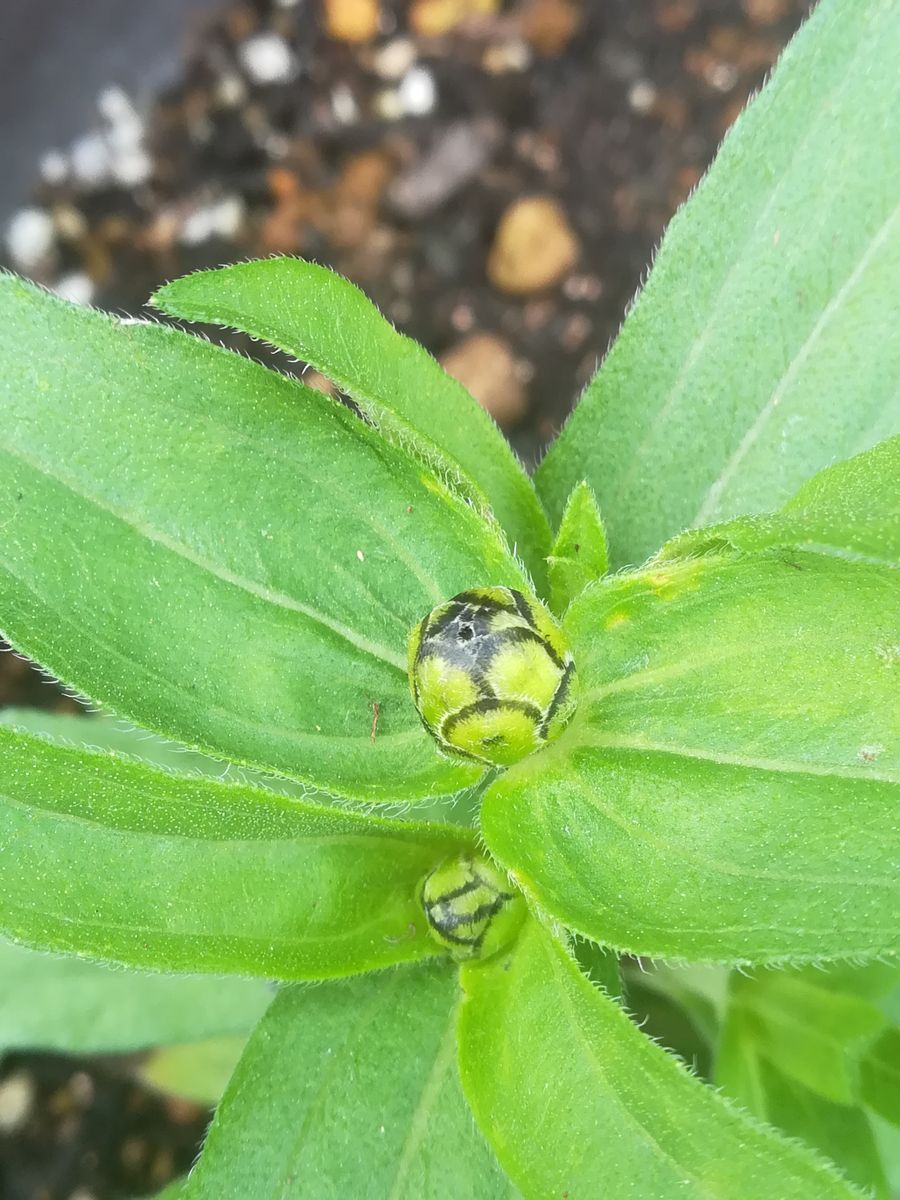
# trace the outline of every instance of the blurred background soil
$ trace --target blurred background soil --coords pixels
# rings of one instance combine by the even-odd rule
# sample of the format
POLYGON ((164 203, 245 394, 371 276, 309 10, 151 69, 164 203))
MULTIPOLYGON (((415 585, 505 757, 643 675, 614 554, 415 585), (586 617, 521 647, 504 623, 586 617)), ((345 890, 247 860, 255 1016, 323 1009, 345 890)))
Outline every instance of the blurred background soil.
MULTIPOLYGON (((195 268, 275 253, 300 254, 332 266, 361 285, 400 329, 422 341, 487 407, 530 467, 551 440, 614 336, 671 215, 699 180, 731 122, 763 79, 808 7, 797 0, 251 0, 216 7, 214 0, 160 0, 145 7, 112 0, 44 0, 15 4, 0 7, 0 136, 9 167, 0 186, 1 262, 74 300, 136 315, 159 282, 195 268)), ((21 1053, 0 1059, 0 1197, 4 1200, 97 1200, 151 1193, 191 1163, 209 1115, 192 1104, 153 1095, 133 1083, 121 1063, 21 1053)), ((74 711, 78 706, 12 652, 0 655, 0 705, 23 704, 74 711)), ((230 343, 266 356, 236 337, 230 343)))

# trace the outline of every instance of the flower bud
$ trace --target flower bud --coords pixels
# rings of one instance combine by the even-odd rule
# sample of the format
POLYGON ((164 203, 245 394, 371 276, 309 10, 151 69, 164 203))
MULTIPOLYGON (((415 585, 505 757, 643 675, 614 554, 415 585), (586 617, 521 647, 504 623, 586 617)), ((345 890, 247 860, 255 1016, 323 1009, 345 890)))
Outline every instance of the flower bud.
POLYGON ((504 949, 514 938, 526 914, 524 899, 488 860, 473 856, 464 856, 447 860, 430 873, 423 884, 422 902, 432 937, 458 960, 488 958, 504 949))
POLYGON ((412 632, 409 649, 409 675, 414 700, 423 722, 444 752, 495 765, 509 765, 537 750, 561 732, 571 716, 577 699, 575 666, 559 626, 543 605, 515 590, 503 587, 469 589, 434 609, 412 632))

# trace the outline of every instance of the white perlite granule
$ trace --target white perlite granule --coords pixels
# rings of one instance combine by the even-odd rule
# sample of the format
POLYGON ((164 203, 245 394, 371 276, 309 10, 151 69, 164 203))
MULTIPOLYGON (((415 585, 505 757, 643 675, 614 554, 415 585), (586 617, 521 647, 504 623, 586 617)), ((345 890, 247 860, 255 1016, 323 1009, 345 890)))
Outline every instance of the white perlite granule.
POLYGON ((49 214, 42 209, 29 207, 21 209, 11 218, 6 231, 6 243, 10 256, 18 267, 27 271, 33 269, 46 259, 53 249, 55 233, 53 220, 49 214))
POLYGON ((255 82, 262 84, 287 83, 295 74, 296 62, 290 47, 283 37, 273 32, 265 32, 253 36, 244 41, 239 48, 238 53, 241 63, 248 74, 255 82))

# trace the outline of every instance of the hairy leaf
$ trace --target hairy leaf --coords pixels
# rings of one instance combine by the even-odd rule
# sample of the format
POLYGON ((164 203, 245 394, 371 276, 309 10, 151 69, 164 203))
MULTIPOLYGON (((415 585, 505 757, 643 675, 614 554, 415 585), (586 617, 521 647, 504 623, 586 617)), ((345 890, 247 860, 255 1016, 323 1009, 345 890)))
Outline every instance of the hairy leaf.
POLYGON ((777 508, 814 472, 900 431, 900 405, 896 388, 900 359, 895 310, 896 281, 900 265, 900 156, 892 152, 900 140, 900 110, 894 85, 900 50, 900 29, 893 0, 823 0, 784 54, 771 79, 732 128, 705 180, 672 221, 647 282, 594 382, 536 474, 537 487, 552 517, 558 518, 571 488, 583 478, 595 488, 608 527, 612 568, 641 561, 681 529, 777 508))
POLYGON ((772 961, 874 955, 900 946, 898 781, 900 757, 895 675, 898 585, 895 573, 877 566, 796 553, 755 558, 702 558, 659 566, 594 585, 570 607, 565 622, 583 690, 573 722, 550 748, 517 764, 490 786, 482 806, 482 832, 490 848, 535 901, 582 934, 633 953, 698 961, 772 961))
MULTIPOLYGON (((298 781, 239 766, 192 750, 179 743, 109 715, 63 714, 40 709, 11 707, 0 710, 0 725, 37 734, 64 745, 106 750, 138 758, 176 773, 188 776, 205 775, 231 782, 247 783, 283 795, 310 798, 310 789, 298 781)), ((480 793, 477 787, 454 798, 452 804, 440 797, 418 803, 411 810, 417 820, 468 827, 474 824, 478 810, 480 793)), ((315 794, 316 803, 343 805, 342 801, 320 792, 315 794)))
POLYGON ((238 762, 280 772, 339 794, 390 802, 452 792, 476 780, 479 770, 442 758, 422 726, 409 695, 405 655, 409 629, 435 605, 467 587, 486 584, 528 585, 500 535, 423 467, 329 399, 254 363, 169 327, 121 322, 65 304, 10 276, 0 276, 0 626, 14 645, 96 701, 146 727, 238 762))
POLYGON ((251 781, 260 785, 302 796, 310 790, 303 785, 280 777, 247 770, 192 750, 180 744, 110 715, 90 715, 75 713, 61 713, 26 707, 0 708, 0 726, 32 733, 63 745, 110 751, 144 760, 169 771, 190 776, 205 775, 244 782, 251 781))
POLYGON ((900 564, 900 493, 896 484, 900 478, 900 437, 895 437, 813 476, 779 512, 758 517, 743 517, 731 522, 683 533, 665 545, 658 558, 664 560, 716 550, 728 546, 747 551, 790 545, 809 550, 893 565, 900 564))
POLYGON ((464 1002, 460 1013, 460 1059, 463 1087, 479 1123, 506 1171, 529 1200, 602 1196, 625 1200, 744 1200, 750 1194, 788 1200, 847 1200, 858 1193, 814 1156, 747 1119, 640 1032, 613 999, 583 976, 565 950, 536 922, 530 922, 509 954, 463 967, 464 1002))
POLYGON ((828 1101, 784 1074, 771 1062, 761 1057, 752 1025, 745 1012, 734 1010, 729 1013, 719 1050, 716 1067, 716 1082, 757 1117, 774 1125, 789 1135, 801 1139, 837 1164, 854 1183, 871 1191, 880 1200, 886 1200, 890 1195, 870 1121, 863 1108, 828 1101))
POLYGON ((184 1191, 185 1200, 282 1200, 312 1196, 322 1200, 370 1197, 375 1200, 508 1200, 516 1194, 504 1179, 475 1128, 460 1091, 456 1067, 455 1013, 458 993, 454 972, 447 968, 418 968, 314 988, 293 987, 283 990, 253 1036, 220 1105, 201 1157, 184 1191))
POLYGON ((159 970, 228 973, 287 979, 332 977, 434 955, 439 950, 429 935, 417 897, 419 882, 433 865, 468 843, 447 828, 391 821, 318 806, 242 785, 176 777, 133 760, 54 745, 28 735, 0 729, 0 932, 29 945, 159 970))
POLYGON ((599 509, 593 491, 587 483, 582 482, 573 491, 568 499, 548 562, 549 566, 551 607, 559 614, 563 613, 571 600, 591 582, 605 574, 608 565, 606 535, 599 509))
POLYGON ((262 1014, 272 996, 267 984, 250 980, 165 976, 113 969, 69 957, 57 957, 0 941, 0 1048, 39 1048, 76 1054, 131 1051, 152 1046, 249 1031, 262 1014))
POLYGON ((292 258, 275 258, 196 273, 169 283, 154 295, 152 304, 176 317, 239 329, 309 363, 340 386, 389 437, 433 457, 436 450, 477 483, 539 584, 544 585, 550 538, 548 522, 532 486, 499 429, 459 382, 450 377, 420 345, 397 332, 360 290, 344 278, 316 264, 292 258))
POLYGON ((618 957, 615 952, 594 942, 579 939, 572 947, 574 955, 579 967, 591 981, 600 986, 611 996, 621 1001, 625 995, 618 957))
POLYGON ((626 1006, 634 1021, 645 1035, 675 1054, 685 1063, 692 1072, 707 1080, 711 1072, 714 1041, 706 1034, 711 1013, 705 1012, 700 1020, 695 1020, 695 1013, 672 994, 644 985, 631 979, 627 987, 626 1006))

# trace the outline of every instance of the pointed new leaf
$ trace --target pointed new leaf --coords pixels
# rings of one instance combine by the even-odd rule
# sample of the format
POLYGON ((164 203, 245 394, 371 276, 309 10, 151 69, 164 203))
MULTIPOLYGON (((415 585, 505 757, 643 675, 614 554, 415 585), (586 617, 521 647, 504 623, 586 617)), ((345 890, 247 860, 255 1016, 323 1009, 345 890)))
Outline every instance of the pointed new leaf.
POLYGON ((460 1062, 463 1087, 478 1122, 508 1174, 529 1200, 606 1196, 624 1200, 741 1200, 753 1195, 789 1200, 849 1200, 859 1194, 812 1154, 751 1121, 687 1071, 680 1062, 642 1034, 615 1001, 584 977, 562 946, 537 922, 529 922, 511 952, 463 968, 464 1000, 460 1015, 460 1062))
POLYGON ((783 56, 768 84, 735 123, 705 180, 672 221, 645 287, 588 392, 535 476, 551 517, 558 518, 571 488, 583 478, 594 487, 608 526, 612 567, 640 562, 681 529, 777 508, 814 472, 900 431, 897 378, 900 373, 900 340, 896 335, 896 282, 900 266, 900 155, 900 111, 895 88, 900 36, 894 0, 822 0, 783 56))
POLYGON ((891 565, 900 564, 900 436, 824 470, 809 480, 779 512, 754 518, 749 517, 681 534, 665 545, 658 557, 662 561, 730 546, 748 552, 778 546, 790 546, 891 565))
POLYGON ((28 945, 158 970, 227 973, 286 979, 329 978, 437 954, 417 899, 420 881, 433 865, 468 844, 448 828, 393 821, 318 806, 246 786, 173 776, 137 761, 57 746, 25 734, 0 729, 0 932, 28 945))
POLYGON ((56 1050, 73 1054, 127 1052, 158 1045, 250 1031, 272 998, 268 984, 251 980, 169 976, 111 969, 70 957, 57 957, 0 941, 0 1046, 5 1050, 22 1047, 56 1050))
POLYGON ((348 393, 388 436, 427 452, 436 450, 478 485, 539 584, 543 586, 550 539, 549 525, 532 486, 499 429, 459 382, 447 375, 429 353, 411 339, 399 334, 360 290, 344 278, 316 264, 292 258, 275 258, 202 272, 173 281, 155 294, 152 304, 179 318, 236 328, 308 362, 348 393))
POLYGON ((254 1034, 219 1107, 201 1157, 184 1190, 184 1200, 292 1200, 314 1196, 319 1200, 345 1200, 362 1196, 377 1200, 512 1200, 516 1193, 503 1177, 471 1120, 457 1080, 455 1022, 458 991, 455 972, 447 968, 418 968, 314 988, 284 988, 254 1034))
POLYGON ((587 483, 582 482, 572 492, 567 502, 555 541, 548 559, 551 605, 558 614, 562 614, 570 602, 590 583, 605 574, 608 565, 606 535, 601 516, 593 491, 587 483))
POLYGON ((472 783, 479 771, 441 757, 414 710, 406 678, 406 644, 410 628, 437 603, 472 585, 528 585, 499 533, 417 462, 331 400, 250 361, 168 327, 121 322, 65 304, 10 276, 0 276, 0 627, 14 645, 94 700, 156 732, 245 764, 277 771, 339 794, 392 802, 449 793, 472 783))
POLYGON ((900 824, 897 819, 900 737, 896 691, 898 576, 884 567, 792 552, 784 556, 703 558, 663 565, 594 585, 568 609, 565 625, 581 680, 582 694, 572 723, 551 747, 517 764, 491 785, 482 804, 482 831, 489 847, 535 901, 580 933, 628 952, 697 961, 777 961, 878 954, 900 948, 900 824))

